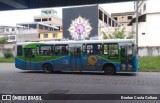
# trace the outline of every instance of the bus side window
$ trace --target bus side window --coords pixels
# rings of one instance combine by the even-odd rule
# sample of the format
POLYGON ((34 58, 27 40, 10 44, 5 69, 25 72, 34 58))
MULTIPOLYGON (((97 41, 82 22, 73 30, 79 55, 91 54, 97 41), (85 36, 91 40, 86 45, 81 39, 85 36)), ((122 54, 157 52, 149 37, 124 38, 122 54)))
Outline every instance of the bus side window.
POLYGON ((98 54, 103 54, 102 48, 102 44, 98 45, 98 52, 99 50, 98 54))
POLYGON ((40 48, 41 47, 37 46, 36 51, 37 51, 37 55, 40 55, 40 48))
POLYGON ((102 45, 100 44, 93 44, 93 54, 98 55, 98 54, 102 54, 102 45))
POLYGON ((92 55, 93 53, 93 45, 87 45, 87 46, 86 50, 88 50, 86 52, 88 53, 86 54, 92 55))
POLYGON ((55 55, 68 55, 68 50, 69 52, 68 47, 69 49, 68 45, 56 45, 55 48, 55 55))
POLYGON ((17 56, 22 56, 22 52, 23 54, 22 49, 22 45, 18 45, 17 48, 17 56))
POLYGON ((86 45, 84 43, 82 46, 82 53, 85 54, 86 54, 86 45))
POLYGON ((44 56, 48 56, 52 55, 52 46, 50 45, 41 45, 40 48, 40 55, 44 56))
POLYGON ((108 55, 108 44, 104 44, 103 47, 103 54, 108 55))
POLYGON ((51 53, 52 51, 51 55, 55 55, 55 46, 52 46, 52 50, 51 53))
POLYGON ((117 58, 118 58, 118 51, 119 47, 118 44, 109 44, 109 58, 111 59, 114 58, 112 59, 117 58))
POLYGON ((33 57, 34 57, 34 51, 35 53, 34 49, 29 49, 28 48, 24 49, 25 51, 25 56, 30 58, 33 57))

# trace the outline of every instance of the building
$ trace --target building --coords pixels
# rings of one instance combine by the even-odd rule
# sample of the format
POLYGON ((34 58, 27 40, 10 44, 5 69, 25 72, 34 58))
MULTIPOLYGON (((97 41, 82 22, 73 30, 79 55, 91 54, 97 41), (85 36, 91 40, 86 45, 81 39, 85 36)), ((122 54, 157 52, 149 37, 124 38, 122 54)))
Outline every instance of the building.
POLYGON ((34 22, 30 23, 22 23, 16 24, 17 30, 17 42, 28 41, 33 41, 48 40, 55 40, 54 35, 54 32, 57 28, 58 29, 57 27, 42 23, 34 22), (52 37, 49 36, 51 35, 53 35, 52 37), (47 37, 51 37, 49 38, 47 37))
MULTIPOLYGON (((159 36, 160 32, 159 27, 160 19, 160 10, 159 1, 157 0, 146 0, 144 1, 137 1, 138 3, 138 12, 139 10, 138 17, 138 38, 139 54, 140 56, 155 55, 160 55, 160 43, 159 36)), ((133 19, 131 20, 130 25, 134 26, 133 27, 133 31, 136 31, 136 22, 135 24, 136 18, 136 14, 135 14, 133 19)), ((134 4, 135 10, 136 8, 136 1, 134 4)))
POLYGON ((41 11, 41 15, 38 15, 34 16, 34 22, 42 22, 50 25, 57 26, 62 26, 62 19, 57 16, 57 11, 56 11, 52 9, 42 9, 41 11))
POLYGON ((114 27, 112 26, 105 28, 107 27, 103 27, 102 30, 103 31, 107 34, 111 35, 115 30, 116 29, 120 30, 124 29, 124 33, 125 31, 124 35, 125 33, 126 37, 131 34, 133 34, 132 26, 128 26, 128 25, 132 19, 134 14, 134 12, 124 12, 120 13, 113 13, 111 14, 111 18, 115 18, 113 19, 116 20, 117 24, 116 26, 118 27, 114 27))
POLYGON ((136 13, 134 12, 125 12, 121 13, 113 13, 112 12, 111 17, 115 19, 119 24, 118 26, 121 27, 121 26, 124 27, 128 26, 128 25, 132 19, 134 14, 136 13))
POLYGON ((87 6, 80 6, 72 8, 64 8, 63 11, 63 30, 64 38, 69 39, 90 39, 96 37, 100 39, 102 39, 102 34, 101 36, 102 28, 107 27, 116 27, 118 25, 116 21, 103 9, 100 6, 96 5, 89 5, 87 6))
POLYGON ((49 25, 58 27, 60 29, 55 30, 54 33, 48 33, 48 37, 44 36, 46 37, 41 36, 45 34, 41 34, 40 39, 41 40, 49 40, 53 39, 60 40, 63 38, 62 23, 62 19, 57 16, 57 11, 56 11, 52 9, 42 9, 41 11, 41 15, 38 15, 34 16, 34 22, 38 22, 48 24, 49 25))
POLYGON ((3 57, 3 55, 5 51, 10 51, 14 56, 14 51, 16 40, 16 27, 14 26, 0 26, 0 38, 3 37, 7 37, 8 38, 7 42, 4 46, 2 50, 2 48, 0 48, 0 57, 3 57))
POLYGON ((7 42, 9 43, 16 42, 16 27, 14 26, 0 26, 0 36, 4 36, 8 38, 7 42))

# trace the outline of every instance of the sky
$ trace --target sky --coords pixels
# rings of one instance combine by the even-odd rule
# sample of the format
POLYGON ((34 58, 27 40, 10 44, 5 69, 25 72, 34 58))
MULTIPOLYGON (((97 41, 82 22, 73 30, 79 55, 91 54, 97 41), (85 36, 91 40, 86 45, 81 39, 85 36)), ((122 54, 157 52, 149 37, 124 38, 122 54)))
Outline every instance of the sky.
MULTIPOLYGON (((16 26, 16 23, 22 23, 33 22, 34 20, 33 21, 33 16, 37 15, 41 15, 41 9, 30 9, 28 10, 18 10, 4 11, 0 11, 0 27, 1 25, 12 26, 16 26)), ((124 2, 122 3, 113 3, 103 4, 99 4, 99 6, 101 6, 104 10, 110 14, 113 13, 125 12, 134 11, 134 3, 132 2, 124 2)), ((52 8, 58 12, 58 15, 61 19, 62 17, 62 8, 64 7, 60 7, 56 8, 52 8)))

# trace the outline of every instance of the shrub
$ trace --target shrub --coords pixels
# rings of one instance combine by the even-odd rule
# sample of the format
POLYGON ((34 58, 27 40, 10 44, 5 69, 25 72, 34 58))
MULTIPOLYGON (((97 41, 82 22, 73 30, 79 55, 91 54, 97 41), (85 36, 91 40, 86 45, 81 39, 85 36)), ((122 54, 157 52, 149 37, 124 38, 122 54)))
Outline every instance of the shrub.
POLYGON ((9 58, 13 56, 9 51, 5 51, 4 56, 5 58, 9 58))

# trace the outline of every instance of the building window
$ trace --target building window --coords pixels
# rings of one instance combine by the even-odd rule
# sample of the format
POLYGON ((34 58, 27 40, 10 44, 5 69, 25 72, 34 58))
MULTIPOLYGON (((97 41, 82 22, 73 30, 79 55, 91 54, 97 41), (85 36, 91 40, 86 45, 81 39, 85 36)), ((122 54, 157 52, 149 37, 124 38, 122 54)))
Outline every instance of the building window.
POLYGON ((146 9, 146 4, 144 4, 143 9, 143 13, 146 9))
POLYGON ((44 34, 44 38, 48 38, 48 34, 44 34))
POLYGON ((128 16, 128 20, 132 19, 132 16, 128 16))
POLYGON ((107 15, 104 14, 104 21, 107 25, 107 15))
POLYGON ((6 32, 9 32, 9 29, 6 29, 6 32))
POLYGON ((51 18, 49 18, 49 21, 51 21, 51 18))
POLYGON ((142 33, 142 35, 145 35, 145 33, 142 33))
POLYGON ((57 33, 54 33, 53 36, 53 38, 57 38, 57 33))
POLYGON ((114 21, 112 21, 112 27, 116 26, 114 25, 114 21))
POLYGON ((42 11, 41 14, 43 15, 47 15, 47 11, 42 11))
POLYGON ((11 40, 15 40, 15 36, 9 36, 8 39, 11 40))
POLYGON ((15 28, 12 28, 12 31, 15 31, 15 28))
POLYGON ((36 19, 33 21, 37 22, 41 22, 41 19, 36 19))
POLYGON ((115 20, 117 20, 117 17, 114 17, 115 20))
POLYGON ((99 11, 99 19, 102 20, 103 18, 103 13, 100 9, 99 11))
POLYGON ((111 27, 111 22, 112 22, 110 17, 109 20, 109 24, 111 27))
POLYGON ((43 18, 42 21, 47 21, 47 18, 43 18))

